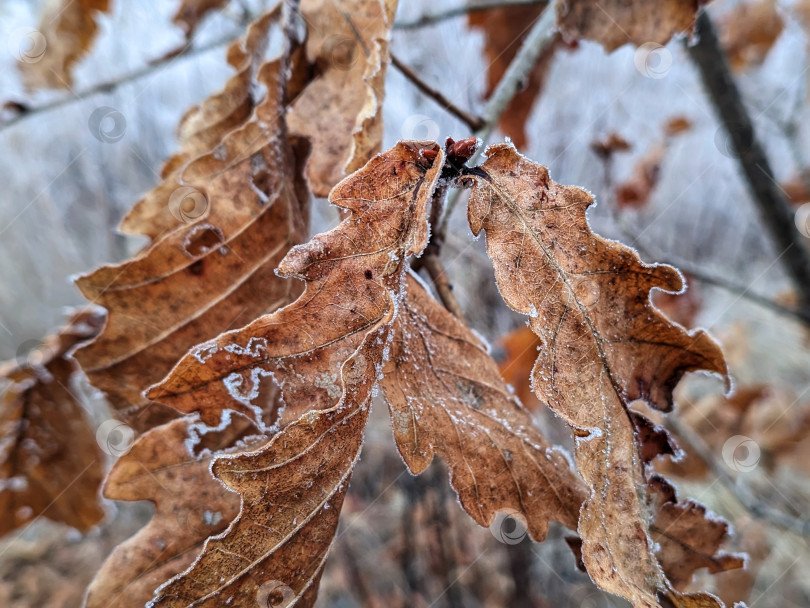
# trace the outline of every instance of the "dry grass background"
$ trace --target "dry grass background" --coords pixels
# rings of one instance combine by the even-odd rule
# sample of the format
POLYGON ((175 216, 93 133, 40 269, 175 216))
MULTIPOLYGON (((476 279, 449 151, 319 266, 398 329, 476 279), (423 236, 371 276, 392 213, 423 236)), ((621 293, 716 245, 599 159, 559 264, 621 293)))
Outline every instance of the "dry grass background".
MULTIPOLYGON (((790 289, 733 160, 718 145, 718 122, 679 40, 667 46, 674 61, 663 79, 646 78, 635 68, 633 48, 624 47, 609 55, 590 42, 556 56, 544 92, 529 118, 527 155, 549 166, 554 181, 586 187, 600 202, 589 214, 595 231, 637 246, 646 261, 682 262, 740 287, 744 295, 697 281, 701 307, 696 321, 724 341, 738 386, 764 382, 801 397, 788 410, 810 405, 810 352, 807 328, 750 300, 749 293, 774 298, 790 289), (638 159, 660 138, 663 122, 674 116, 686 116, 694 127, 673 141, 662 163, 660 180, 647 207, 618 212, 601 162, 590 142, 616 131, 633 144, 631 152, 615 156, 613 180, 627 178, 638 159)), ((186 108, 219 88, 228 75, 223 46, 168 62, 145 77, 32 116, 0 131, 0 360, 15 357, 21 345, 58 327, 65 307, 83 303, 69 276, 130 255, 141 243, 112 232, 125 210, 157 181, 161 161, 175 148, 174 127, 186 108), (87 127, 90 114, 101 105, 114 108, 126 117, 126 135, 117 143, 98 142, 87 127)), ((464 516, 445 484, 446 473, 437 462, 420 478, 410 478, 395 451, 384 407, 378 403, 344 512, 340 534, 325 574, 320 603, 324 606, 392 605, 479 606, 620 606, 621 602, 598 593, 576 566, 556 527, 544 544, 503 545, 464 516)), ((44 519, 0 542, 0 606, 77 606, 84 587, 108 551, 150 517, 150 505, 109 505, 110 519, 85 538, 44 519)), ((750 581, 736 573, 702 577, 698 584, 725 590, 727 598, 751 584, 749 606, 810 606, 810 555, 806 539, 755 519, 715 478, 679 483, 681 494, 698 498, 737 527, 732 546, 752 553, 750 581)), ((792 118, 799 126, 800 151, 810 159, 807 93, 809 36, 791 13, 794 3, 782 2, 786 28, 764 60, 739 75, 739 83, 780 182, 801 169, 779 124, 792 118)), ((74 93, 132 71, 182 43, 182 34, 170 24, 174 3, 150 0, 136 3, 115 2, 112 14, 100 18, 101 34, 92 53, 77 69, 74 93)), ((481 109, 485 69, 480 31, 471 32, 462 18, 422 29, 395 31, 392 52, 461 107, 481 109)), ((443 256, 471 325, 492 342, 524 322, 501 305, 482 243, 473 240, 459 206, 443 256)), ((390 69, 385 107, 385 146, 401 138, 468 137, 467 128, 417 91, 398 71, 390 69)), ((737 478, 759 497, 804 520, 810 512, 810 485, 803 467, 758 468, 737 478)), ((34 107, 71 92, 26 94, 4 41, 16 27, 35 24, 42 3, 7 0, 0 5, 0 101, 14 98, 34 107)), ((263 2, 234 3, 206 23, 197 36, 201 45, 239 32, 243 5, 255 11, 263 2)), ((690 379, 680 394, 686 401, 722 391, 719 382, 690 379)), ((313 233, 332 226, 337 215, 322 200, 315 200, 313 233)), ((397 18, 404 21, 437 9, 436 2, 403 2, 397 18)), ((566 442, 566 432, 550 415, 537 418, 555 440, 566 442)), ((88 391, 87 407, 96 420, 104 418, 103 404, 88 391)), ((738 2, 716 0, 712 15, 728 14, 738 2)))

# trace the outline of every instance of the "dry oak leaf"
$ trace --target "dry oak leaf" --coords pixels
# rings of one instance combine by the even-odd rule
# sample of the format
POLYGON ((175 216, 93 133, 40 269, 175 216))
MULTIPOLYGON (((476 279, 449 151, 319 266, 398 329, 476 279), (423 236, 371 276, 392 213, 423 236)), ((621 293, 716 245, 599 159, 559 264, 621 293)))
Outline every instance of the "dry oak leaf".
POLYGON ((580 508, 587 494, 581 481, 571 470, 567 459, 539 433, 532 418, 507 387, 486 347, 474 333, 431 297, 414 277, 409 277, 406 298, 397 317, 391 358, 380 383, 390 408, 395 441, 401 456, 412 473, 419 474, 427 468, 436 453, 441 456, 450 470, 450 482, 458 494, 461 505, 480 526, 490 526, 499 511, 519 512, 526 522, 528 531, 538 543, 545 538, 550 518, 576 530, 580 508))
POLYGON ((627 43, 631 43, 637 46, 647 43, 666 44, 674 35, 693 29, 696 12, 706 0, 660 0, 656 1, 620 0, 565 0, 557 4, 558 22, 560 30, 565 38, 575 40, 586 39, 598 42, 609 52, 627 43))
POLYGON ((784 22, 778 10, 776 0, 755 0, 738 4, 728 13, 722 16, 718 25, 721 44, 731 67, 736 71, 740 71, 752 65, 761 64, 784 29, 784 22))
MULTIPOLYGON (((530 25, 536 21, 545 9, 546 5, 539 4, 524 6, 510 6, 470 12, 468 16, 468 22, 471 28, 480 28, 484 36, 484 51, 487 74, 486 96, 491 95, 513 59, 530 29, 530 25)), ((541 54, 520 91, 516 94, 503 113, 498 126, 503 133, 511 138, 519 149, 526 148, 527 138, 525 126, 536 100, 541 92, 556 52, 566 46, 557 34, 541 54)))
POLYGON ((583 540, 583 560, 592 579, 602 588, 629 599, 635 606, 658 606, 659 591, 680 605, 720 605, 709 595, 683 596, 670 587, 655 557, 648 527, 645 465, 637 445, 635 427, 628 415, 628 403, 639 398, 661 411, 672 409, 672 390, 686 371, 706 370, 728 377, 720 346, 702 330, 689 333, 669 321, 649 303, 652 288, 675 292, 682 290, 682 276, 670 266, 642 264, 634 250, 596 236, 587 225, 586 209, 594 200, 581 188, 560 186, 549 179, 548 170, 519 155, 512 145, 500 144, 487 149, 488 160, 462 179, 474 182, 467 215, 474 234, 486 229, 488 249, 502 296, 513 309, 529 316, 529 325, 540 338, 543 345, 531 377, 536 395, 572 426, 576 438, 575 461, 591 492, 580 515, 578 530, 583 540))
POLYGON ((109 12, 110 0, 58 0, 49 4, 41 17, 38 30, 32 33, 26 38, 31 46, 29 49, 20 49, 18 67, 22 74, 25 85, 30 89, 53 88, 69 88, 73 85, 72 74, 73 67, 90 49, 98 29, 97 18, 99 13, 109 12))
POLYGON ((308 164, 307 173, 313 195, 325 197, 330 189, 348 174, 360 168, 380 149, 382 140, 382 110, 386 70, 389 62, 389 38, 398 0, 301 0, 300 9, 308 28, 306 56, 321 75, 307 86, 292 105, 288 118, 291 131, 307 136, 312 140, 313 154, 308 164))
POLYGON ((199 157, 182 170, 182 181, 204 198, 207 211, 192 223, 178 226, 135 257, 120 264, 104 266, 76 282, 86 297, 109 309, 106 328, 96 340, 75 354, 92 384, 105 392, 114 408, 131 424, 142 431, 177 414, 142 397, 142 391, 162 378, 189 348, 235 325, 240 325, 291 302, 298 295, 300 285, 276 276, 274 269, 292 245, 303 242, 308 231, 309 195, 301 173, 307 151, 306 141, 288 139, 281 112, 287 63, 283 58, 263 64, 258 79, 267 86, 268 95, 244 125, 226 136, 214 152, 199 157))
POLYGON ((102 519, 105 513, 98 501, 98 492, 101 484, 103 455, 96 441, 95 433, 72 390, 71 379, 79 368, 67 353, 75 345, 90 338, 99 331, 103 318, 98 311, 80 311, 59 334, 48 338, 33 357, 40 356, 39 360, 21 365, 12 363, 0 367, 0 385, 4 384, 0 414, 0 536, 40 516, 86 531, 102 519))
POLYGON ((669 580, 676 589, 681 589, 689 583, 696 569, 706 567, 712 574, 744 567, 744 559, 741 555, 729 554, 719 550, 720 546, 727 540, 729 527, 727 522, 709 513, 705 506, 691 500, 679 501, 675 489, 663 478, 657 475, 652 475, 649 486, 655 497, 655 515, 650 527, 651 536, 658 546, 656 554, 669 580))
POLYGON ((222 531, 236 516, 239 510, 239 498, 214 479, 209 473, 210 457, 195 459, 188 454, 185 441, 189 432, 189 419, 177 419, 148 431, 136 440, 128 452, 116 461, 104 484, 104 495, 109 499, 130 501, 149 500, 155 503, 155 513, 151 521, 134 536, 117 546, 99 570, 88 588, 85 603, 86 608, 105 608, 111 606, 143 606, 154 596, 154 591, 160 584, 188 567, 193 561, 207 538, 222 531))
POLYGON ((227 333, 199 347, 180 361, 168 378, 149 391, 149 395, 183 411, 197 411, 207 424, 219 424, 229 409, 255 417, 253 402, 262 378, 273 377, 282 390, 290 422, 262 448, 241 455, 217 457, 211 469, 215 476, 242 496, 241 514, 222 535, 209 539, 193 567, 158 589, 154 606, 250 605, 267 601, 269 594, 279 594, 285 602, 311 607, 314 602, 326 555, 332 542, 353 466, 358 458, 372 394, 385 358, 389 356, 394 322, 403 297, 409 256, 421 253, 428 243, 427 208, 442 170, 444 155, 436 143, 401 142, 337 185, 330 194, 330 201, 352 213, 336 228, 290 250, 278 268, 279 275, 306 280, 304 292, 296 302, 237 331, 227 333))
POLYGON ((178 189, 189 186, 182 181, 181 169, 196 157, 213 152, 228 133, 241 126, 251 117, 257 102, 255 91, 260 84, 257 80, 258 70, 265 61, 271 27, 278 22, 281 11, 276 9, 261 16, 249 25, 244 35, 229 46, 226 59, 236 72, 226 83, 225 87, 185 113, 178 126, 179 149, 166 162, 161 172, 162 181, 131 208, 120 223, 119 230, 127 234, 143 234, 155 240, 170 230, 199 218, 206 210, 206 201, 190 190, 185 192, 178 189))

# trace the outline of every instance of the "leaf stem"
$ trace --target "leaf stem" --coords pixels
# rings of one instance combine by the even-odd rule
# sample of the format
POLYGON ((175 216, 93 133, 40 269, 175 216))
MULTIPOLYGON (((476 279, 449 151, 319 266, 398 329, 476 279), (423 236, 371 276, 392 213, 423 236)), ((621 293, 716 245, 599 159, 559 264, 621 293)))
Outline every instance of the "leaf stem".
MULTIPOLYGON (((506 108, 513 98, 520 90, 543 51, 552 43, 557 32, 556 21, 556 6, 559 0, 550 0, 542 13, 535 22, 498 84, 486 103, 482 115, 484 122, 483 127, 475 131, 474 136, 482 140, 482 144, 470 160, 471 165, 479 158, 506 108)), ((439 232, 446 234, 449 219, 460 198, 461 189, 455 189, 448 198, 445 214, 439 227, 439 232)))

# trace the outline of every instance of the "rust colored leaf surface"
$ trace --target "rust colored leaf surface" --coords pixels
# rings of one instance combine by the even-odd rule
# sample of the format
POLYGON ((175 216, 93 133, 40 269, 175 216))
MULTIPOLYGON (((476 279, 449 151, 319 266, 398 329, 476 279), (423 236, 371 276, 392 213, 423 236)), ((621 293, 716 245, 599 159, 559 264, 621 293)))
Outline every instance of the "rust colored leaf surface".
POLYGON ((558 23, 565 38, 575 40, 586 39, 598 42, 608 51, 612 51, 621 46, 628 43, 638 46, 648 43, 666 44, 674 35, 691 30, 694 24, 695 14, 705 0, 660 0, 656 2, 642 2, 630 0, 568 0, 558 4, 558 23))
POLYGON ((187 195, 183 197, 174 193, 187 184, 183 181, 181 170, 191 160, 214 151, 228 133, 244 124, 250 117, 255 107, 254 88, 262 85, 257 80, 258 70, 264 61, 271 27, 277 23, 281 11, 275 10, 260 17, 249 25, 244 36, 230 45, 226 59, 236 72, 227 82, 224 88, 185 113, 178 127, 179 150, 165 162, 161 175, 165 179, 137 202, 122 220, 119 229, 126 234, 143 234, 155 240, 172 229, 195 220, 205 213, 207 207, 187 195))
POLYGON ((162 378, 188 349, 234 326, 240 326, 290 302, 298 295, 300 285, 277 277, 273 271, 290 247, 304 240, 307 232, 309 195, 301 173, 308 147, 298 140, 288 139, 280 110, 283 101, 287 62, 283 58, 263 64, 258 77, 269 93, 244 125, 229 133, 214 150, 195 159, 180 172, 179 183, 185 184, 172 195, 204 207, 204 211, 182 223, 130 260, 98 269, 77 282, 84 295, 109 310, 107 323, 99 338, 75 354, 93 384, 106 393, 111 403, 128 422, 142 431, 171 416, 169 409, 148 402, 141 392, 162 378))
POLYGON ((689 583, 694 572, 705 567, 712 573, 742 568, 744 564, 743 556, 725 553, 719 550, 728 536, 728 524, 723 520, 708 513, 706 507, 691 500, 679 501, 674 488, 660 476, 653 475, 649 485, 655 496, 655 515, 650 527, 651 536, 658 545, 657 556, 670 581, 676 588, 681 589, 689 583))
POLYGON ((439 177, 445 156, 435 143, 403 142, 377 157, 333 189, 329 201, 352 212, 338 227, 292 249, 280 264, 279 275, 306 280, 305 291, 296 302, 237 331, 227 333, 187 354, 164 382, 149 391, 149 395, 184 411, 196 411, 207 424, 218 424, 227 408, 257 418, 252 400, 261 392, 261 379, 273 376, 282 390, 290 422, 264 448, 240 455, 218 458, 212 466, 213 474, 242 496, 242 512, 223 535, 210 539, 193 567, 159 589, 155 606, 223 606, 230 600, 236 605, 266 604, 269 594, 307 607, 313 605, 327 552, 331 545, 352 469, 359 454, 373 388, 389 353, 394 320, 402 300, 409 256, 420 253, 427 244, 427 206, 439 177))
POLYGON ((20 49, 21 60, 17 63, 25 84, 29 89, 58 88, 69 89, 73 84, 72 69, 89 50, 97 33, 98 27, 96 20, 99 13, 109 12, 110 0, 60 0, 50 3, 41 18, 37 32, 30 34, 30 48, 20 49))
POLYGON ((0 536, 40 516, 86 531, 102 519, 104 512, 98 500, 98 491, 101 484, 103 455, 96 441, 95 433, 72 391, 71 379, 77 371, 76 363, 66 354, 75 345, 89 339, 99 331, 103 317, 94 311, 84 311, 76 314, 60 333, 47 339, 38 352, 44 359, 21 365, 0 366, 0 384, 3 390, 0 414, 0 536))
POLYGON ((586 495, 584 485, 572 472, 564 455, 553 448, 537 430, 529 414, 508 390, 485 346, 468 328, 427 294, 419 282, 412 278, 408 282, 406 299, 397 317, 391 364, 385 371, 381 385, 390 408, 394 435, 400 454, 413 474, 422 473, 437 453, 447 462, 451 476, 451 484, 457 492, 462 506, 479 525, 489 526, 500 509, 518 512, 525 518, 529 532, 536 541, 545 539, 549 519, 553 519, 575 530, 581 505, 586 495))
MULTIPOLYGON (((278 267, 278 275, 306 280, 305 292, 294 303, 239 330, 229 332, 198 346, 183 358, 166 380, 149 391, 149 397, 187 413, 197 412, 206 424, 218 426, 223 410, 230 409, 255 419, 258 415, 251 401, 276 379, 283 391, 286 419, 293 420, 309 409, 329 409, 342 395, 338 369, 358 347, 367 333, 393 314, 393 294, 402 289, 398 284, 386 290, 406 254, 420 252, 427 240, 427 221, 423 216, 444 157, 428 158, 439 146, 405 142, 371 160, 363 169, 341 183, 330 194, 330 202, 353 213, 334 230, 314 237, 306 245, 293 247, 278 267)), ((366 368, 343 371, 359 378, 366 368)))
POLYGON ((308 33, 306 56, 320 74, 293 103, 288 119, 291 131, 307 136, 312 141, 313 151, 307 171, 310 186, 315 196, 327 196, 331 188, 347 175, 363 166, 380 148, 382 140, 382 109, 386 69, 389 62, 389 37, 398 0, 301 0, 301 11, 307 23, 308 33))
POLYGON ((530 327, 541 339, 542 347, 531 377, 536 394, 570 424, 576 437, 575 461, 591 492, 580 515, 579 532, 583 539, 583 559, 590 575, 600 587, 627 598, 636 606, 656 606, 659 591, 678 598, 681 605, 712 605, 713 598, 679 596, 670 587, 656 559, 648 530, 645 464, 637 444, 635 427, 628 414, 628 403, 639 398, 658 410, 669 411, 672 407, 672 390, 685 372, 703 370, 728 375, 719 345, 703 331, 687 332, 664 317, 650 303, 650 290, 655 287, 674 293, 682 289, 682 276, 670 266, 642 264, 635 252, 618 243, 603 239, 591 232, 584 213, 593 200, 583 189, 558 185, 550 180, 547 170, 519 155, 511 145, 502 144, 489 147, 487 161, 467 179, 475 180, 467 214, 474 234, 487 231, 487 247, 503 297, 513 309, 529 316, 530 327))
POLYGON ((193 561, 207 538, 222 531, 236 516, 239 510, 239 498, 216 481, 209 473, 210 457, 198 459, 189 456, 185 443, 188 433, 187 420, 182 419, 169 422, 144 434, 116 462, 105 481, 104 494, 107 498, 126 501, 149 500, 155 504, 155 514, 150 522, 134 536, 119 545, 107 559, 87 590, 86 608, 106 608, 110 606, 143 606, 153 597, 154 591, 159 585, 188 567, 193 561))
MULTIPOLYGON (((489 96, 495 89, 535 21, 539 18, 545 8, 543 4, 524 6, 512 6, 497 8, 485 11, 474 11, 468 14, 468 23, 472 29, 481 29, 484 37, 484 56, 487 67, 487 83, 485 95, 489 96)), ((559 35, 543 51, 520 92, 516 94, 504 112, 498 126, 503 133, 512 138, 519 149, 524 149, 528 143, 525 126, 536 100, 540 94, 556 52, 565 46, 559 35)))

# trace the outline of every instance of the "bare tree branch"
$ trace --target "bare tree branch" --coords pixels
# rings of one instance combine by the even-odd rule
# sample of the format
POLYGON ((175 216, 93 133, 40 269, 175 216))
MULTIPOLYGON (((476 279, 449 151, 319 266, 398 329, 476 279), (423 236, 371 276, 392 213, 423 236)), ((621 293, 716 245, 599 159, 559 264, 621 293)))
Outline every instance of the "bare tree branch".
POLYGON ((750 117, 731 73, 724 53, 721 48, 708 13, 704 9, 698 15, 696 27, 696 43, 687 50, 700 72, 703 83, 730 138, 732 149, 745 176, 763 222, 773 241, 783 254, 782 259, 785 269, 791 278, 799 295, 799 309, 804 313, 810 313, 810 254, 804 242, 804 238, 795 227, 794 212, 776 182, 768 159, 757 137, 750 117))
POLYGON ((136 81, 164 68, 176 60, 195 57, 231 43, 241 35, 241 31, 199 47, 186 47, 177 53, 167 55, 134 71, 109 81, 99 83, 73 95, 68 95, 38 106, 29 107, 15 102, 9 102, 17 109, 18 113, 0 124, 1 131, 21 121, 39 114, 49 112, 97 94, 111 92, 123 85, 136 81))
POLYGON ((435 101, 450 113, 466 124, 473 131, 480 129, 484 126, 484 121, 481 117, 475 116, 459 107, 440 92, 421 79, 411 68, 406 65, 395 55, 391 53, 391 61, 394 66, 425 95, 435 101))
POLYGON ((497 0, 493 1, 485 1, 456 7, 432 14, 425 15, 413 21, 394 23, 394 29, 415 29, 435 24, 445 20, 465 15, 472 12, 479 12, 504 7, 537 4, 545 4, 548 0, 497 0))

